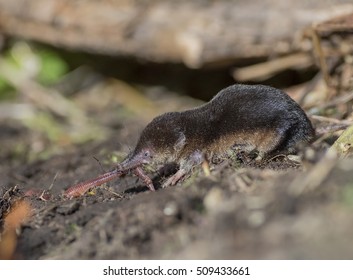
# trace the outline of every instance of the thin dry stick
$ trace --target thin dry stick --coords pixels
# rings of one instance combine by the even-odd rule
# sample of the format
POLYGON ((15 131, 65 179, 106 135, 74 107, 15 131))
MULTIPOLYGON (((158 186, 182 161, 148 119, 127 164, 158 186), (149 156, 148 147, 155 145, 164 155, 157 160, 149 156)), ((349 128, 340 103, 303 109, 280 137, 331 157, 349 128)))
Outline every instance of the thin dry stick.
POLYGON ((60 172, 56 172, 56 173, 53 179, 51 184, 48 189, 49 191, 53 188, 54 184, 55 183, 58 176, 60 172))
POLYGON ((104 188, 105 190, 111 193, 119 198, 123 198, 123 195, 120 194, 116 192, 111 190, 108 188, 104 188))
MULTIPOLYGON (((316 135, 318 136, 322 136, 325 138, 323 139, 327 138, 327 135, 325 135, 329 133, 331 134, 338 131, 347 129, 350 125, 348 124, 336 124, 329 126, 325 127, 321 127, 316 129, 316 135)), ((315 142, 316 144, 316 141, 315 142)))
POLYGON ((330 87, 330 78, 328 68, 324 54, 322 47, 321 42, 319 35, 316 30, 314 26, 311 33, 314 50, 314 51, 316 54, 317 58, 318 58, 321 71, 323 74, 324 79, 327 86, 328 87, 330 87))
POLYGON ((94 156, 93 157, 98 163, 102 171, 102 172, 106 172, 103 167, 99 159, 94 156))
POLYGON ((294 54, 288 55, 284 57, 277 58, 269 61, 246 67, 240 68, 233 71, 233 76, 235 80, 240 81, 244 81, 262 79, 275 74, 284 70, 287 69, 299 67, 303 67, 308 66, 313 64, 313 60, 310 54, 304 53, 296 53, 294 54))
POLYGON ((342 96, 336 98, 331 101, 326 103, 322 105, 317 107, 318 110, 326 109, 326 108, 335 106, 346 103, 352 100, 353 100, 353 92, 346 94, 342 96))
POLYGON ((333 118, 322 116, 314 115, 309 116, 313 119, 323 122, 327 122, 337 124, 345 124, 349 125, 353 124, 353 121, 343 120, 341 120, 333 118))
POLYGON ((345 129, 351 125, 353 124, 353 121, 344 120, 340 120, 332 118, 322 116, 312 115, 311 118, 323 122, 327 122, 331 123, 331 125, 324 127, 320 127, 316 128, 316 135, 322 136, 314 143, 319 143, 328 136, 325 135, 325 134, 334 132, 345 129))

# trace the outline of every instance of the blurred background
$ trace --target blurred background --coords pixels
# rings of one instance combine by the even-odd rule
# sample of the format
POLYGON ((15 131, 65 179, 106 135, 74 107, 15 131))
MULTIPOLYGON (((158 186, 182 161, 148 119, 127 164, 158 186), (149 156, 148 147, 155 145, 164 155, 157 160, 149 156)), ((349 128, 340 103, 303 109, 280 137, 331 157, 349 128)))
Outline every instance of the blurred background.
MULTIPOLYGON (((46 158, 76 144, 105 139, 112 136, 113 131, 126 125, 126 118, 135 116, 146 123, 155 115, 165 111, 187 108, 201 103, 192 99, 207 101, 221 89, 235 82, 248 83, 263 83, 284 89, 307 109, 321 105, 333 96, 344 95, 345 90, 351 86, 352 58, 352 38, 346 36, 347 28, 352 28, 352 18, 341 18, 353 11, 353 5, 350 0, 311 1, 303 0, 288 2, 271 0, 257 1, 200 0, 196 1, 146 1, 112 0, 94 1, 16 0, 12 1, 0 0, 0 159, 10 162, 18 160, 23 162, 39 158, 46 158)), ((348 112, 339 112, 340 118, 348 112)))

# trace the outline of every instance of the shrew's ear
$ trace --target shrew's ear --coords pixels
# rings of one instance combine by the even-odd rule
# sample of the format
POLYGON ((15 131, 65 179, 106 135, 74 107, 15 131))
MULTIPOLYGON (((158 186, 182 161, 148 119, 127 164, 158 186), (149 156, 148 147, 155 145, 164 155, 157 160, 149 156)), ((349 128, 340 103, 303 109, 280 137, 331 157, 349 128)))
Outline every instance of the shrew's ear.
POLYGON ((178 139, 174 145, 174 149, 177 153, 179 151, 185 146, 186 142, 186 138, 183 132, 180 132, 178 133, 179 135, 178 139))

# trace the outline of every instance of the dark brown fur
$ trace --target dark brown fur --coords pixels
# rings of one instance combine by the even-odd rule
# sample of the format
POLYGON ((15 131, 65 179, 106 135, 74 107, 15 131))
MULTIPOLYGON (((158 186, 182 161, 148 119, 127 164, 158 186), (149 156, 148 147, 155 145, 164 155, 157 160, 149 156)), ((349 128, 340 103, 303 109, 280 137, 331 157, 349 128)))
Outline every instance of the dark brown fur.
POLYGON ((308 118, 298 104, 282 91, 268 86, 258 85, 243 85, 237 84, 222 90, 209 102, 199 107, 187 111, 166 113, 157 117, 149 123, 142 132, 139 140, 134 150, 123 162, 120 166, 121 170, 131 169, 146 163, 174 161, 180 164, 180 170, 167 184, 174 184, 195 165, 201 163, 204 157, 225 152, 233 146, 238 146, 247 151, 257 151, 262 155, 280 152, 294 153, 298 144, 310 142, 314 136, 314 130, 308 118))

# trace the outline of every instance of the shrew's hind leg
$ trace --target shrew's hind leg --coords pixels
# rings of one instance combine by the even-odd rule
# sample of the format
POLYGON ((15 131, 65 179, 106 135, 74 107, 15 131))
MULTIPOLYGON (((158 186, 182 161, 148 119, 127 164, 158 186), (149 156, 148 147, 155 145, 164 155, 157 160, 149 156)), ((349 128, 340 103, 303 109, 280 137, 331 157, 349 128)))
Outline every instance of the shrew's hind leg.
POLYGON ((194 152, 185 160, 182 160, 180 164, 179 170, 173 175, 164 182, 163 187, 163 188, 168 186, 177 184, 185 175, 191 172, 192 168, 202 163, 204 159, 203 153, 198 150, 194 152))
POLYGON ((267 156, 275 154, 279 152, 283 152, 283 143, 285 143, 290 135, 289 136, 290 129, 288 129, 288 126, 283 125, 285 126, 279 126, 277 129, 269 131, 263 134, 257 146, 258 154, 256 161, 260 161, 261 160, 267 156))

